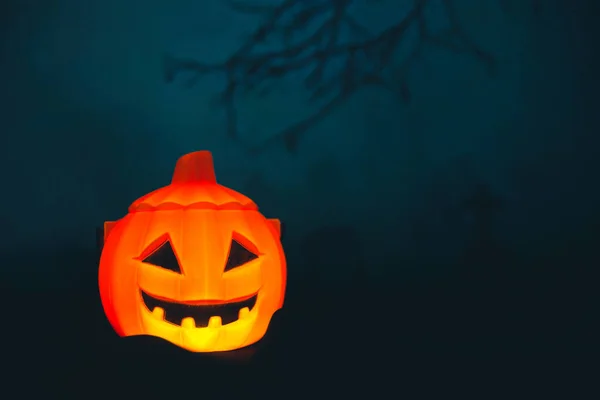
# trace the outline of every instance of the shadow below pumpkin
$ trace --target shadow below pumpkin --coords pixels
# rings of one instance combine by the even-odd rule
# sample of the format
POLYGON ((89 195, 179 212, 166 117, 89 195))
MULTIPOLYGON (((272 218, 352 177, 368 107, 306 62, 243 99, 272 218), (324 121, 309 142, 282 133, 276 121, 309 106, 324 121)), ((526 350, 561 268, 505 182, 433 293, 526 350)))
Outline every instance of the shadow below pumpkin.
POLYGON ((120 338, 119 351, 120 355, 130 357, 141 359, 150 359, 154 358, 165 359, 180 359, 184 358, 188 361, 208 363, 217 363, 225 365, 248 365, 252 362, 263 343, 258 342, 250 346, 235 350, 223 352, 201 353, 194 353, 178 347, 163 339, 158 337, 147 335, 140 335, 120 338))

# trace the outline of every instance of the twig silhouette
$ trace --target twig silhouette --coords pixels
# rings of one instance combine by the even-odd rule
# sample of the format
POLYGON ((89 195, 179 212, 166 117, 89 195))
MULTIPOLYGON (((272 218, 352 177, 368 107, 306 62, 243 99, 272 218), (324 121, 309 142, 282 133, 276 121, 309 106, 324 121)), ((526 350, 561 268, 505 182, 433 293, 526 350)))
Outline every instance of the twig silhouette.
POLYGON ((201 77, 213 73, 224 74, 226 83, 219 96, 219 104, 225 108, 228 135, 245 146, 252 152, 259 152, 272 145, 282 144, 288 152, 294 153, 302 136, 312 127, 328 115, 360 88, 370 85, 393 91, 403 103, 411 100, 411 91, 407 81, 410 67, 422 52, 424 46, 434 46, 473 57, 492 71, 495 65, 494 58, 469 38, 462 29, 452 0, 405 0, 410 8, 395 24, 377 34, 373 34, 352 17, 348 9, 358 0, 283 0, 279 5, 271 6, 250 4, 242 1, 228 1, 235 11, 263 16, 262 22, 244 43, 222 63, 208 64, 189 58, 166 57, 164 65, 165 81, 171 82, 184 71, 192 76, 188 84, 192 85, 201 77), (239 94, 260 90, 269 84, 289 74, 306 71, 303 82, 310 94, 310 100, 319 103, 318 110, 308 117, 282 130, 259 144, 243 143, 238 134, 238 120, 236 100, 239 94), (440 7, 448 22, 446 30, 435 32, 426 16, 427 7, 440 7), (399 46, 416 32, 417 40, 410 53, 401 61, 396 60, 399 46), (260 50, 261 45, 276 38, 283 44, 281 49, 269 51, 260 50), (343 66, 334 74, 326 74, 327 70, 339 64, 343 66), (345 32, 350 32, 351 39, 347 40, 345 32))

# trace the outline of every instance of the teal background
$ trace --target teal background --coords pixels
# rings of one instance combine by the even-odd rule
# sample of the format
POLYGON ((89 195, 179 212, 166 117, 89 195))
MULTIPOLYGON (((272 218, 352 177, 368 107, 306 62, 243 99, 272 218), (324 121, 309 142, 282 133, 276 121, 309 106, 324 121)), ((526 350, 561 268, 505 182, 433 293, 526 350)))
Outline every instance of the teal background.
MULTIPOLYGON (((166 83, 162 72, 165 54, 216 63, 234 52, 260 20, 234 13, 221 1, 27 0, 1 3, 0 102, 1 140, 0 251, 5 260, 0 266, 2 284, 17 287, 76 287, 95 274, 95 226, 123 215, 133 199, 168 183, 177 157, 202 148, 213 152, 219 182, 254 198, 265 215, 284 220, 290 280, 301 283, 306 278, 342 284, 358 270, 372 281, 444 281, 468 267, 471 271, 511 270, 513 279, 535 280, 594 263, 600 219, 598 213, 598 62, 593 15, 598 13, 597 1, 544 1, 538 9, 525 1, 456 1, 462 26, 472 39, 498 60, 493 75, 471 56, 427 47, 407 73, 412 99, 406 104, 389 92, 375 88, 362 89, 303 135, 295 155, 276 144, 255 155, 227 136, 224 111, 214 105, 214 97, 223 86, 222 76, 208 76, 187 89, 180 81, 166 83), (488 210, 478 193, 497 198, 501 207, 488 210)), ((251 93, 238 100, 242 142, 258 144, 315 110, 296 75, 276 81, 269 96, 251 93)), ((398 0, 358 5, 357 17, 374 32, 389 25, 403 12, 398 0)))

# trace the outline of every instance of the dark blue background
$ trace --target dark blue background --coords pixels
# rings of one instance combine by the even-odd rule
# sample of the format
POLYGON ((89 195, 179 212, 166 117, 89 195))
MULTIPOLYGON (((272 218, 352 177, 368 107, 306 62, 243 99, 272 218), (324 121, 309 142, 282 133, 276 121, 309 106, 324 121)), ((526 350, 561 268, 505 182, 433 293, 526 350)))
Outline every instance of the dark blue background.
MULTIPOLYGON (((395 93, 372 86, 358 91, 303 134, 293 154, 277 141, 260 152, 249 151, 316 110, 319 104, 307 102, 301 72, 273 80, 268 95, 252 91, 237 98, 239 138, 228 137, 226 114, 214 99, 226 82, 221 74, 208 75, 187 88, 184 79, 167 82, 164 76, 165 55, 218 63, 229 57, 246 39, 261 19, 232 12, 224 1, 6 0, 1 7, 0 171, 2 186, 0 198, 0 278, 7 293, 95 293, 96 261, 95 230, 103 221, 121 217, 134 199, 168 182, 178 156, 196 150, 212 150, 219 182, 254 198, 265 215, 284 220, 290 284, 290 304, 301 303, 307 286, 331 293, 349 290, 360 298, 413 294, 426 302, 444 301, 441 292, 473 290, 498 296, 496 306, 524 310, 528 300, 536 302, 530 314, 555 320, 579 316, 579 307, 592 301, 575 276, 583 268, 599 265, 596 245, 600 231, 598 207, 598 90, 597 1, 456 1, 459 20, 468 37, 495 59, 493 71, 472 55, 427 46, 406 71, 393 71, 390 82, 410 88, 410 101, 400 101, 395 93), (511 300, 501 300, 508 293, 520 293, 511 300)), ((402 19, 408 1, 359 2, 355 17, 375 33, 402 19)), ((443 9, 435 4, 427 17, 432 25, 445 23, 443 9)), ((461 305, 479 302, 476 295, 461 305)), ((334 68, 330 76, 343 74, 334 68)))

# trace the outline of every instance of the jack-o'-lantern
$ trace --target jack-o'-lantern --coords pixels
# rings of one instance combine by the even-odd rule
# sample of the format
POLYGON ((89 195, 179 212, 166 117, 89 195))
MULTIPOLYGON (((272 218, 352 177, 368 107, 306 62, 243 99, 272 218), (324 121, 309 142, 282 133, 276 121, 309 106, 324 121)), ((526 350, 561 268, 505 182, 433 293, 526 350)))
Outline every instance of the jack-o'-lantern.
POLYGON ((99 269, 99 286, 103 308, 110 323, 120 336, 147 335, 157 336, 185 349, 195 352, 209 352, 234 350, 255 343, 265 335, 272 316, 283 304, 286 281, 286 262, 280 239, 281 228, 279 220, 265 218, 251 199, 216 182, 211 152, 200 151, 185 155, 178 160, 171 184, 150 193, 135 201, 121 220, 104 223, 104 240, 99 269))

